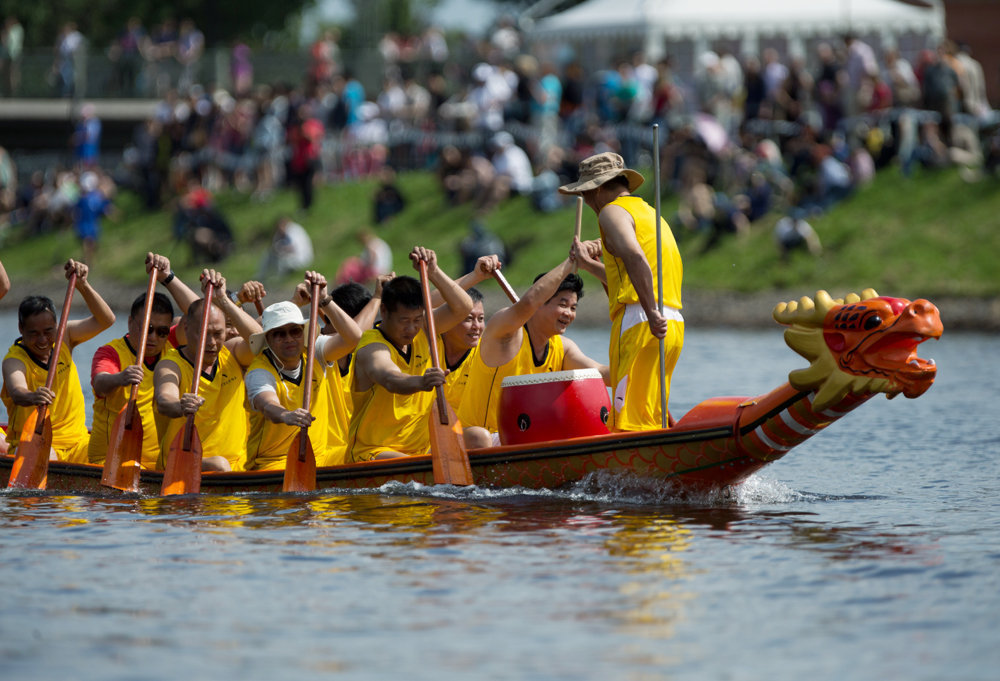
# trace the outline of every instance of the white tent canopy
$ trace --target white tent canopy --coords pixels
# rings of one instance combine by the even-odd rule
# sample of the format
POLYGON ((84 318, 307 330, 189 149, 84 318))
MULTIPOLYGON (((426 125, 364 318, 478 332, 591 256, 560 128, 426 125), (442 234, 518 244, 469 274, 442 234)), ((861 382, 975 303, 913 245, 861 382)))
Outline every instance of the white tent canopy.
POLYGON ((688 39, 703 44, 715 39, 740 39, 746 51, 755 51, 758 40, 763 37, 782 36, 795 41, 817 36, 833 36, 848 32, 880 35, 884 42, 892 42, 893 37, 907 33, 916 33, 939 39, 945 35, 944 10, 939 0, 929 0, 935 6, 924 8, 891 0, 590 0, 561 13, 538 20, 530 33, 533 40, 550 42, 562 40, 573 42, 607 39, 625 39, 644 47, 649 57, 661 56, 664 42, 688 39))

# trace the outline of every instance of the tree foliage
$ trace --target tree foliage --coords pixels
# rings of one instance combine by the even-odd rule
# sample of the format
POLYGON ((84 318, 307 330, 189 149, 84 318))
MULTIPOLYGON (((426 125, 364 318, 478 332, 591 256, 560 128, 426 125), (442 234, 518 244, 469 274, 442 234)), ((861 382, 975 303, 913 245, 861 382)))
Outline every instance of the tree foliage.
POLYGON ((24 27, 26 35, 25 45, 28 49, 54 45, 61 27, 68 21, 74 21, 83 35, 95 46, 105 46, 111 43, 123 28, 129 17, 139 17, 148 31, 167 18, 191 18, 204 34, 209 44, 225 43, 240 37, 247 37, 284 29, 289 18, 313 4, 315 0, 176 0, 168 3, 157 0, 4 0, 3 9, 6 16, 16 16, 24 27))

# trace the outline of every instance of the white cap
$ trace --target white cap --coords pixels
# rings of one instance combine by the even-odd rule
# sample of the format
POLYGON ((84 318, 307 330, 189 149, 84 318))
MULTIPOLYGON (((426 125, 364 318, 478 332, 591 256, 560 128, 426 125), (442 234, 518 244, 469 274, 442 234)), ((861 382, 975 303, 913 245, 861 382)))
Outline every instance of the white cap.
POLYGON ((263 332, 252 334, 249 339, 249 343, 252 353, 257 354, 262 351, 265 345, 265 336, 267 332, 289 324, 305 325, 307 321, 298 307, 289 301, 283 301, 271 305, 264 309, 262 316, 262 322, 263 332))

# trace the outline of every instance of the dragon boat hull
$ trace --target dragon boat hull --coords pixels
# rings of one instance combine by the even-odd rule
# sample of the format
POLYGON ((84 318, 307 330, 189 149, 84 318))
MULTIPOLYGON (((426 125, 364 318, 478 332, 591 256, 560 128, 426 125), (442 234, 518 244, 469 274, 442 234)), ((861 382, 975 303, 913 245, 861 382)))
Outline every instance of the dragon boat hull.
MULTIPOLYGON (((574 437, 568 432, 565 439, 472 450, 469 455, 475 485, 483 487, 555 488, 579 481, 594 473, 620 474, 661 481, 681 491, 710 489, 735 485, 878 394, 918 397, 930 387, 937 373, 933 361, 917 358, 916 347, 926 339, 941 337, 942 327, 937 307, 927 301, 880 297, 869 289, 861 296, 853 295, 835 301, 822 291, 813 299, 777 305, 773 317, 786 326, 785 339, 790 347, 813 363, 809 368, 791 372, 788 382, 763 395, 752 397, 715 397, 695 406, 671 429, 574 437)), ((390 482, 434 484, 430 454, 317 468, 317 489, 376 488, 390 482)), ((203 473, 201 493, 282 492, 283 471, 203 473)), ((47 490, 119 494, 101 485, 102 466, 53 461, 49 462, 47 490)), ((141 493, 158 495, 164 474, 156 471, 142 471, 141 493)), ((0 475, 9 478, 13 462, 12 456, 0 456, 0 475)))

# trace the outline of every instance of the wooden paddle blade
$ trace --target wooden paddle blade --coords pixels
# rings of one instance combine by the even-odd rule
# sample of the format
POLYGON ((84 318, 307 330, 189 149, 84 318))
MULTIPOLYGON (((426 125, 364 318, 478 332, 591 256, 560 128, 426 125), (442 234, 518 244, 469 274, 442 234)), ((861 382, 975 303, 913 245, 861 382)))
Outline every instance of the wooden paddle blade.
POLYGON ((463 437, 463 429, 449 404, 444 401, 444 406, 447 424, 443 423, 438 399, 434 400, 429 420, 433 472, 435 484, 470 485, 474 484, 471 468, 463 437))
POLYGON ((102 485, 129 492, 139 492, 139 487, 144 434, 141 419, 136 411, 127 427, 129 405, 125 405, 118 414, 112 428, 101 480, 102 485))
POLYGON ((196 425, 192 425, 192 429, 190 447, 185 448, 183 440, 186 428, 182 428, 177 434, 171 444, 166 461, 161 490, 161 496, 181 494, 196 494, 200 492, 202 456, 202 446, 196 425))
POLYGON ((43 417, 42 428, 38 428, 38 420, 39 409, 33 409, 28 415, 23 427, 16 452, 8 487, 24 489, 46 489, 47 473, 52 440, 51 422, 47 409, 43 417))
POLYGON ((304 434, 301 428, 289 448, 286 459, 283 483, 283 492, 307 492, 316 490, 316 462, 314 452, 308 434, 304 434))

